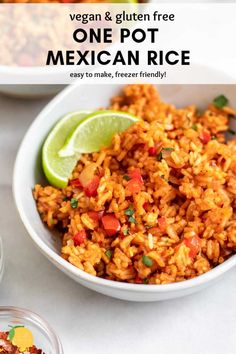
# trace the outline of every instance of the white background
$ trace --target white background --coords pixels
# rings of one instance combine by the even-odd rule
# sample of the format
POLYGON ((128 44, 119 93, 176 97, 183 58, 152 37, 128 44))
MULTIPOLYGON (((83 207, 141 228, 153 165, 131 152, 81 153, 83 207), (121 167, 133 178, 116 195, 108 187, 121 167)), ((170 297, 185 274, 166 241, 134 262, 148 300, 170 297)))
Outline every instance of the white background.
POLYGON ((47 103, 48 99, 27 101, 8 98, 0 95, 0 164, 1 168, 0 179, 0 232, 3 239, 6 259, 6 267, 3 280, 0 286, 0 305, 8 305, 25 307, 35 311, 45 318, 54 328, 60 337, 66 354, 207 354, 236 354, 235 334, 236 322, 236 269, 229 271, 219 283, 197 294, 176 300, 156 303, 130 303, 109 298, 90 291, 71 280, 54 267, 35 247, 20 221, 13 201, 11 189, 12 170, 16 152, 19 144, 27 128, 40 110, 47 103))
MULTIPOLYGON (((95 83, 123 83, 134 82, 133 78, 121 78, 114 75, 116 71, 124 73, 146 71, 150 73, 162 72, 166 71, 166 78, 161 79, 137 77, 136 82, 142 81, 163 84, 172 83, 204 83, 208 84, 221 83, 231 83, 231 78, 236 76, 235 64, 236 60, 236 47, 233 42, 236 31, 236 23, 235 19, 236 9, 236 3, 206 3, 193 4, 193 0, 186 4, 169 4, 168 1, 157 6, 157 1, 153 1, 149 6, 141 6, 142 11, 146 11, 150 14, 151 22, 137 22, 134 26, 144 29, 151 28, 160 28, 155 43, 151 44, 150 35, 143 43, 135 43, 131 38, 120 45, 118 40, 120 36, 113 36, 113 43, 104 48, 111 53, 111 58, 114 58, 116 51, 121 50, 125 60, 129 50, 140 52, 140 64, 131 66, 118 64, 114 66, 110 65, 83 65, 75 65, 59 67, 47 67, 32 68, 31 72, 25 72, 23 68, 4 67, 6 55, 0 53, 0 84, 14 84, 18 83, 35 84, 70 83, 76 79, 70 77, 70 73, 98 71, 103 73, 105 71, 113 74, 114 78, 97 78, 95 83), (190 51, 190 66, 172 65, 147 65, 147 52, 150 50, 167 52, 173 50, 180 52, 184 50, 190 51), (208 76, 194 67, 195 63, 206 64, 223 72, 230 67, 229 76, 208 76), (175 14, 175 22, 154 22, 152 14, 156 11, 160 13, 175 14)), ((75 4, 68 7, 63 7, 59 4, 35 5, 31 6, 23 5, 21 17, 17 11, 19 4, 12 5, 0 4, 0 13, 5 10, 4 14, 7 24, 1 23, 2 28, 10 28, 6 35, 6 41, 1 42, 3 47, 12 42, 11 51, 15 51, 13 58, 19 59, 19 49, 15 42, 11 29, 17 27, 23 38, 29 36, 33 43, 29 44, 37 47, 37 55, 45 59, 42 64, 46 61, 48 50, 53 49, 55 53, 61 49, 62 43, 56 44, 59 38, 67 38, 69 44, 67 48, 75 50, 81 48, 73 39, 69 13, 79 13, 83 8, 84 13, 91 13, 91 10, 104 13, 107 9, 107 5, 101 6, 98 11, 94 5, 79 6, 75 4), (37 31, 51 34, 52 42, 44 47, 39 45, 29 28, 29 18, 34 22, 35 10, 44 11, 41 16, 42 22, 37 23, 37 31), (60 19, 65 20, 65 24, 60 26, 55 33, 51 31, 54 23, 60 23, 60 19), (50 16, 45 23, 44 19, 46 15, 50 16), (16 17, 12 15, 12 10, 16 17)), ((116 14, 125 10, 128 14, 131 8, 123 5, 117 6, 113 5, 113 23, 116 14)), ((82 78, 81 83, 93 83, 95 78, 82 78)), ((82 46, 82 52, 86 48, 91 50, 89 39, 82 46)), ((75 56, 75 64, 79 60, 79 56, 75 56)), ((81 27, 79 20, 75 27, 81 27)), ((101 27, 100 21, 97 27, 101 27)), ((135 28, 131 27, 131 32, 135 28)))

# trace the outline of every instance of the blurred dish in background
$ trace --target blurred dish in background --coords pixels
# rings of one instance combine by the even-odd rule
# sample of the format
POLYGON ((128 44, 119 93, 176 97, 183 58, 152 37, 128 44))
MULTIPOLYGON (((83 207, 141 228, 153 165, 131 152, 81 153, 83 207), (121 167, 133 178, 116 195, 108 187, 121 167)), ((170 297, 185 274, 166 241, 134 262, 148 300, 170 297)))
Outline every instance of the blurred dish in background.
POLYGON ((15 307, 6 307, 0 306, 0 352, 9 353, 9 354, 16 353, 28 354, 32 353, 37 354, 63 354, 62 346, 59 339, 49 324, 38 315, 28 310, 15 307))

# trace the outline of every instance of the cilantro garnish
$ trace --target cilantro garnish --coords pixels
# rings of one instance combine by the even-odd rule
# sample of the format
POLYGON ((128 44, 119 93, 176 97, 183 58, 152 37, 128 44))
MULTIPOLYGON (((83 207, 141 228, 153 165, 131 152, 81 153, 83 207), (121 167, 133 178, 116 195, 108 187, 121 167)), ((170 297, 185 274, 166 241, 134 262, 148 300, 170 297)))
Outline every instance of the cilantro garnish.
POLYGON ((105 255, 109 258, 111 258, 113 253, 111 250, 107 250, 105 253, 105 255))
POLYGON ((125 210, 125 215, 130 216, 132 216, 134 214, 134 210, 130 207, 129 208, 125 210))
POLYGON ((76 209, 78 206, 78 200, 76 198, 72 198, 70 202, 71 207, 74 209, 76 209))
POLYGON ((170 152, 174 151, 174 148, 168 147, 161 149, 164 151, 170 151, 170 152))
POLYGON ((126 236, 128 235, 129 231, 129 229, 127 228, 123 230, 123 235, 126 236))
POLYGON ((221 109, 228 103, 228 99, 223 95, 220 95, 216 97, 213 101, 214 106, 217 108, 221 109))
POLYGON ((162 152, 159 153, 159 155, 158 153, 156 157, 157 161, 161 161, 163 157, 162 152))
POLYGON ((132 216, 130 216, 128 220, 130 223, 135 223, 136 224, 137 223, 136 219, 132 216))
POLYGON ((142 260, 143 264, 147 266, 147 267, 151 267, 153 264, 153 262, 151 258, 145 255, 142 257, 142 260))

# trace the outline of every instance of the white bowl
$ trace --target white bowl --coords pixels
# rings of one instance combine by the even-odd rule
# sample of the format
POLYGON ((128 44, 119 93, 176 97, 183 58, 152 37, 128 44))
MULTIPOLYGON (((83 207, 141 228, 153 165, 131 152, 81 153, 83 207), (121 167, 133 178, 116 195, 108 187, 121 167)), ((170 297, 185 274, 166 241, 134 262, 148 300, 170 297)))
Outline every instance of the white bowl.
MULTIPOLYGON (((48 230, 42 222, 36 208, 35 202, 32 196, 32 189, 36 183, 43 181, 44 177, 41 168, 41 147, 44 140, 50 130, 57 120, 67 112, 85 109, 96 109, 99 107, 108 105, 110 97, 120 92, 123 86, 113 85, 105 85, 101 86, 95 85, 74 85, 67 88, 49 103, 38 116, 30 127, 23 140, 18 153, 15 165, 13 184, 13 189, 16 205, 22 220, 29 234, 35 243, 45 256, 61 270, 79 283, 89 288, 106 295, 121 299, 136 301, 150 301, 163 300, 183 296, 197 291, 207 286, 219 278, 228 270, 236 264, 236 254, 222 264, 202 275, 193 279, 177 283, 162 285, 146 285, 130 284, 106 280, 87 274, 66 261, 60 256, 60 245, 57 238, 48 230)), ((225 94, 230 100, 231 106, 236 106, 236 85, 221 85, 217 86, 213 85, 161 85, 158 88, 162 98, 169 103, 173 103, 180 107, 190 104, 196 104, 199 108, 203 108, 216 96, 220 94, 225 94)))
POLYGON ((4 253, 2 239, 0 236, 0 284, 3 276, 4 270, 4 253))
POLYGON ((35 85, 31 84, 33 85, 0 85, 0 92, 5 95, 12 97, 20 98, 25 99, 30 99, 41 98, 55 95, 56 94, 62 90, 65 86, 66 85, 35 85))

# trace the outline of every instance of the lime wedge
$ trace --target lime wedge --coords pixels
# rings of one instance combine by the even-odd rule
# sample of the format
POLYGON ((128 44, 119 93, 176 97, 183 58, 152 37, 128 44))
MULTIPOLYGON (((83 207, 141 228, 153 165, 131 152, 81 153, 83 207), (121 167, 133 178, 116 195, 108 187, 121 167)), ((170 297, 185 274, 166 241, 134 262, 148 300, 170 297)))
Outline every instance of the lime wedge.
POLYGON ((42 163, 44 172, 50 184, 54 186, 59 188, 63 188, 67 186, 68 179, 74 168, 79 158, 79 154, 76 154, 72 157, 62 158, 58 155, 58 151, 62 148, 65 143, 67 136, 73 132, 80 122, 81 122, 92 112, 86 111, 70 113, 63 117, 54 127, 49 134, 44 143, 42 151, 42 163))
POLYGON ((98 111, 86 117, 86 118, 68 137, 64 146, 59 152, 59 156, 64 157, 74 156, 78 153, 90 153, 99 151, 102 147, 106 147, 110 146, 112 139, 113 135, 116 133, 122 132, 128 128, 133 124, 138 121, 138 118, 134 116, 127 113, 109 110, 104 110, 102 111, 98 111))

